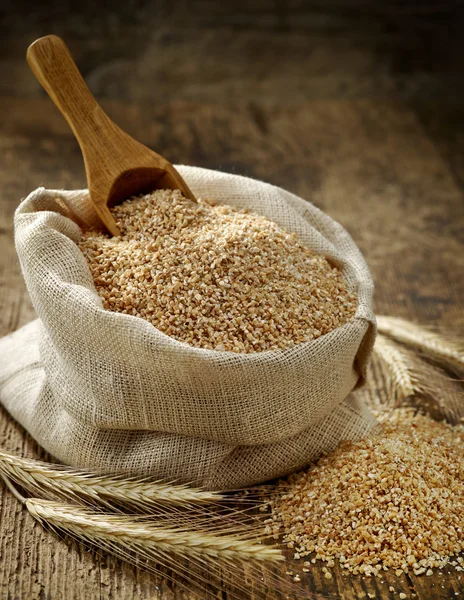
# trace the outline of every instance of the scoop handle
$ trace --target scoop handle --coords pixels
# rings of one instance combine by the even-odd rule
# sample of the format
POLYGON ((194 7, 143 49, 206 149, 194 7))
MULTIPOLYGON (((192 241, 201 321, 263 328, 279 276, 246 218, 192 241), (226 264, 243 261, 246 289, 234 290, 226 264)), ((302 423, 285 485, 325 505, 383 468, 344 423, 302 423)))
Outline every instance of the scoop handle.
POLYGON ((104 225, 114 236, 120 232, 106 204, 106 189, 99 194, 99 187, 106 183, 106 179, 112 180, 111 165, 117 147, 114 143, 115 134, 121 134, 120 130, 109 118, 95 100, 80 73, 64 41, 56 35, 49 35, 38 39, 29 46, 26 57, 32 71, 69 124, 80 146, 84 160, 91 200, 104 225), (109 177, 92 177, 96 171, 109 177))
POLYGON ((82 148, 82 141, 89 136, 93 138, 95 133, 97 122, 108 118, 96 102, 79 71, 64 41, 56 35, 49 35, 38 39, 30 45, 27 51, 27 60, 31 69, 41 84, 69 124, 82 148))

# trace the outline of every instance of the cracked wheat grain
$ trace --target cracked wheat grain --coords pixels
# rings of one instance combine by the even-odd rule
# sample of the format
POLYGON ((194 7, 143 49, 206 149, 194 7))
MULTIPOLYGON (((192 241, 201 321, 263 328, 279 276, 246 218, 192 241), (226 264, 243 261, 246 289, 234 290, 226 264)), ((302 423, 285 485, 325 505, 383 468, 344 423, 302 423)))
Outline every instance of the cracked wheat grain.
POLYGON ((283 541, 301 557, 313 554, 333 567, 336 559, 348 572, 379 576, 387 569, 393 569, 398 576, 407 573, 432 575, 434 569, 450 564, 460 571, 464 570, 464 559, 459 555, 464 549, 462 516, 464 512, 464 428, 436 421, 409 408, 396 410, 391 421, 378 434, 359 442, 344 442, 331 454, 319 460, 314 467, 291 476, 284 482, 287 487, 271 500, 272 517, 267 520, 266 531, 276 536, 283 532, 283 541))
POLYGON ((120 236, 112 237, 97 231, 85 231, 80 244, 105 309, 144 318, 167 335, 196 347, 246 353, 280 349, 315 339, 339 327, 354 317, 356 309, 356 296, 347 289, 341 273, 324 258, 300 244, 295 236, 264 217, 224 205, 214 206, 212 202, 200 199, 198 204, 184 198, 178 190, 157 190, 150 194, 132 198, 111 210, 121 232, 120 236))

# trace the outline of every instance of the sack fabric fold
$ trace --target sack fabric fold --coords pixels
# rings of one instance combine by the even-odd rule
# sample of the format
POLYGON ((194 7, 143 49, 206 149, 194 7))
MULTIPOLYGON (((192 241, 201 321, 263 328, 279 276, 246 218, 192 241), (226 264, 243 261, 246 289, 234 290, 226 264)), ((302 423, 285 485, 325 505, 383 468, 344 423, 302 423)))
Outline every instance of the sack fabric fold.
POLYGON ((104 310, 86 262, 77 245, 84 227, 97 222, 85 191, 34 190, 21 204, 15 214, 15 243, 25 281, 39 319, 0 340, 0 401, 43 447, 62 462, 79 467, 147 475, 225 490, 250 485, 300 469, 322 452, 331 450, 342 439, 364 436, 376 419, 351 390, 362 383, 375 336, 375 320, 372 308, 373 283, 365 261, 349 234, 336 222, 313 205, 277 187, 243 177, 192 167, 177 167, 194 194, 262 214, 298 236, 300 241, 341 269, 350 288, 355 290, 359 299, 355 318, 325 336, 284 350, 245 354, 200 349, 170 338, 141 318, 104 310))

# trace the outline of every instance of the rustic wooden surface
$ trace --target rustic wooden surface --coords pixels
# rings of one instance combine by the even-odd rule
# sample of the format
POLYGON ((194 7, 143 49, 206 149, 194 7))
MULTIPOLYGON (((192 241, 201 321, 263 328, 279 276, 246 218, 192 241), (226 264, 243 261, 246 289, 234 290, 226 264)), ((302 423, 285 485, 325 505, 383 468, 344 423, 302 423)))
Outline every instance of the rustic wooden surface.
MULTIPOLYGON (((210 0, 196 1, 194 14, 187 3, 129 1, 107 13, 93 6, 70 9, 66 2, 52 8, 19 0, 10 3, 3 17, 0 92, 0 189, 0 336, 14 330, 34 317, 13 248, 12 217, 19 200, 39 185, 51 188, 79 188, 86 185, 80 151, 67 125, 27 68, 24 54, 28 44, 41 35, 54 33, 65 37, 92 90, 112 118, 137 139, 176 162, 209 167, 256 177, 285 187, 310 200, 342 223, 351 233, 366 256, 376 282, 376 311, 464 332, 463 290, 464 242, 464 88, 461 68, 463 11, 461 2, 425 2, 385 3, 363 0, 356 3, 253 0, 237 11, 210 0)), ((175 599, 192 597, 169 582, 56 538, 39 528, 10 494, 0 488, 0 599, 11 600, 175 599)), ((301 599, 311 592, 346 600, 357 598, 398 598, 400 592, 420 600, 453 598, 464 593, 464 579, 453 572, 424 577, 386 575, 384 580, 342 576, 336 568, 333 581, 325 580, 318 566, 303 577, 301 599)), ((0 444, 5 450, 36 457, 44 456, 28 435, 1 410, 0 415, 0 444)), ((268 592, 271 600, 285 597, 276 590, 268 592)))

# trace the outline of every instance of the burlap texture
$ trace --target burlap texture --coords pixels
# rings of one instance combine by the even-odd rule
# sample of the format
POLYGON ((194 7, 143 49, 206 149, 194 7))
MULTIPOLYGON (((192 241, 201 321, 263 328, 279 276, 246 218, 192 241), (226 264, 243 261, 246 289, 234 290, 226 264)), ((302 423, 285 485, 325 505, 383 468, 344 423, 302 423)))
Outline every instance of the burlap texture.
POLYGON ((360 400, 348 395, 363 376, 375 336, 375 322, 372 310, 373 283, 364 259, 348 233, 336 222, 309 203, 281 189, 251 179, 193 167, 177 167, 196 196, 210 197, 237 207, 246 207, 297 233, 301 242, 325 256, 342 270, 349 285, 358 292, 358 306, 354 320, 323 337, 285 350, 248 354, 238 354, 193 348, 169 337, 138 317, 104 311, 83 255, 78 248, 82 224, 94 222, 85 191, 71 192, 38 189, 22 202, 15 215, 15 242, 26 284, 39 319, 0 341, 0 399, 7 409, 43 447, 60 460, 71 465, 147 474, 219 488, 233 488, 253 484, 301 468, 317 455, 334 447, 341 438, 356 438, 368 431, 374 418, 360 400))

